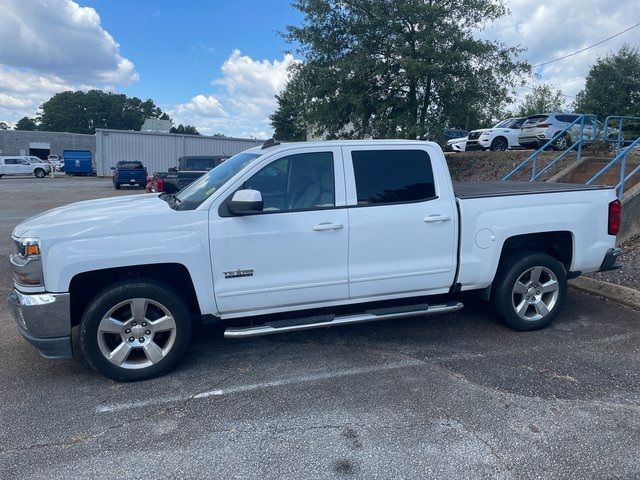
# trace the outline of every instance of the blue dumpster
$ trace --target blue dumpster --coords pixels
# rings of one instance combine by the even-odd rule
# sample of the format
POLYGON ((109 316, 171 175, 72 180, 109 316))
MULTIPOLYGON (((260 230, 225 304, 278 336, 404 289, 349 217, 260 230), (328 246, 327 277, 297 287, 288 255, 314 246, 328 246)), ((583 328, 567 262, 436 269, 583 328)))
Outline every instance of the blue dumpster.
POLYGON ((64 170, 66 175, 84 175, 86 176, 95 174, 95 172, 93 164, 91 151, 87 150, 63 150, 64 164, 64 170))

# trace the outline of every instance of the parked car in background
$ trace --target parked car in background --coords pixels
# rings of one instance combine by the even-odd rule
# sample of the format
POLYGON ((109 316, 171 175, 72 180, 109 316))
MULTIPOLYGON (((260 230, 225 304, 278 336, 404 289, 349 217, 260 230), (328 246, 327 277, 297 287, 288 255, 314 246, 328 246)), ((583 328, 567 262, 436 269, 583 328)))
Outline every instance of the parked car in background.
POLYGON ((518 138, 522 124, 525 122, 526 118, 511 118, 503 120, 491 128, 474 130, 469 133, 468 140, 466 147, 466 151, 477 150, 481 150, 504 151, 511 148, 515 148, 519 147, 518 138))
POLYGON ((468 140, 467 136, 464 137, 451 139, 446 142, 443 150, 446 152, 462 152, 466 151, 466 144, 468 140))
POLYGON ((504 151, 508 149, 520 148, 519 139, 520 130, 527 117, 520 117, 518 118, 510 118, 500 122, 490 129, 483 130, 477 140, 477 144, 484 150, 499 151, 504 151))
POLYGON ((62 158, 57 155, 53 154, 48 156, 47 160, 52 166, 55 172, 56 171, 63 171, 64 169, 64 162, 62 158))
POLYGON ((437 143, 443 147, 445 147, 450 140, 454 140, 466 137, 469 133, 467 130, 461 129, 448 128, 443 130, 441 135, 439 139, 437 139, 437 143))
POLYGON ((190 184, 201 176, 214 168, 228 158, 227 156, 183 156, 178 159, 178 164, 177 168, 171 168, 166 172, 158 172, 154 173, 152 181, 147 183, 147 191, 174 193, 190 184))
POLYGON ((31 156, 4 156, 0 158, 0 177, 7 175, 34 175, 38 178, 44 178, 51 170, 51 165, 37 157, 31 156))
POLYGON ((147 183, 147 170, 140 161, 119 161, 115 167, 111 167, 113 171, 113 175, 112 179, 115 190, 120 190, 123 185, 126 185, 142 187, 146 187, 147 183))
MULTIPOLYGON (((538 148, 549 142, 555 135, 568 128, 572 122, 576 121, 581 116, 578 114, 556 113, 547 113, 528 117, 522 126, 518 139, 519 144, 525 148, 538 148)), ((564 150, 572 144, 571 139, 571 135, 568 131, 566 134, 558 138, 554 143, 553 147, 560 150, 564 150)))
POLYGON ((498 317, 516 331, 546 328, 561 312, 567 293, 567 278, 617 267, 616 235, 620 226, 621 204, 613 187, 537 182, 453 182, 441 149, 435 142, 399 140, 368 140, 279 144, 272 141, 238 154, 176 194, 129 196, 95 200, 59 207, 22 222, 12 230, 13 288, 10 299, 17 330, 49 359, 72 356, 72 328, 77 326, 83 354, 93 368, 112 379, 130 381, 155 377, 173 368, 187 350, 194 329, 200 322, 226 327, 225 338, 239 338, 457 311, 462 308, 460 293, 473 291, 491 302, 498 317))

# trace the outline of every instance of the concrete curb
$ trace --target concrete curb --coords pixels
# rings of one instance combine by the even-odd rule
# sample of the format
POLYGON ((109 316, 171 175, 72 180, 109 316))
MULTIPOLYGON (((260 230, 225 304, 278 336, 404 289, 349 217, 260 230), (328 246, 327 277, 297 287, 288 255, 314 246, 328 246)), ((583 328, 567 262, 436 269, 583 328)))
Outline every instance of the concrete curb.
POLYGON ((640 291, 627 287, 602 281, 587 277, 580 277, 569 281, 569 285, 574 288, 592 294, 604 297, 612 301, 635 309, 640 310, 640 291))

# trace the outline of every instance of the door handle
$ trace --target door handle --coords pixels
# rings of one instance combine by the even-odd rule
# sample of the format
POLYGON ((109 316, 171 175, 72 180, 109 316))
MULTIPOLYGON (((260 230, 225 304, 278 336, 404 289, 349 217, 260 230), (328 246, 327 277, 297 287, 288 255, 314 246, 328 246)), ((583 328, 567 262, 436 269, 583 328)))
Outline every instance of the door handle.
POLYGON ((327 223, 321 223, 313 227, 314 232, 315 231, 322 231, 335 230, 339 230, 343 228, 343 224, 338 224, 326 222, 327 223))
POLYGON ((424 218, 424 222, 430 223, 433 222, 443 222, 450 221, 452 217, 438 214, 434 214, 424 218))

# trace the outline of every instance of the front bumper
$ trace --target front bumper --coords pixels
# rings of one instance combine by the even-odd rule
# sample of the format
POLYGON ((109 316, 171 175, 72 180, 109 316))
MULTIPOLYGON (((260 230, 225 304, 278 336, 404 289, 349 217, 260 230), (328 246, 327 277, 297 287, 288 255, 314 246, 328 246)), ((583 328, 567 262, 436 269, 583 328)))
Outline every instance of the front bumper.
POLYGON ((607 271, 619 269, 621 266, 616 263, 618 258, 623 254, 622 249, 618 248, 611 248, 606 252, 605 257, 600 267, 599 271, 607 271))
POLYGON ((40 354, 46 358, 66 358, 72 356, 70 309, 70 297, 68 293, 55 294, 51 293, 25 294, 14 289, 10 294, 8 299, 19 333, 30 343, 37 348, 40 354))
POLYGON ((477 139, 475 140, 469 140, 467 141, 465 150, 467 151, 471 151, 484 150, 484 146, 483 148, 479 143, 477 139))

